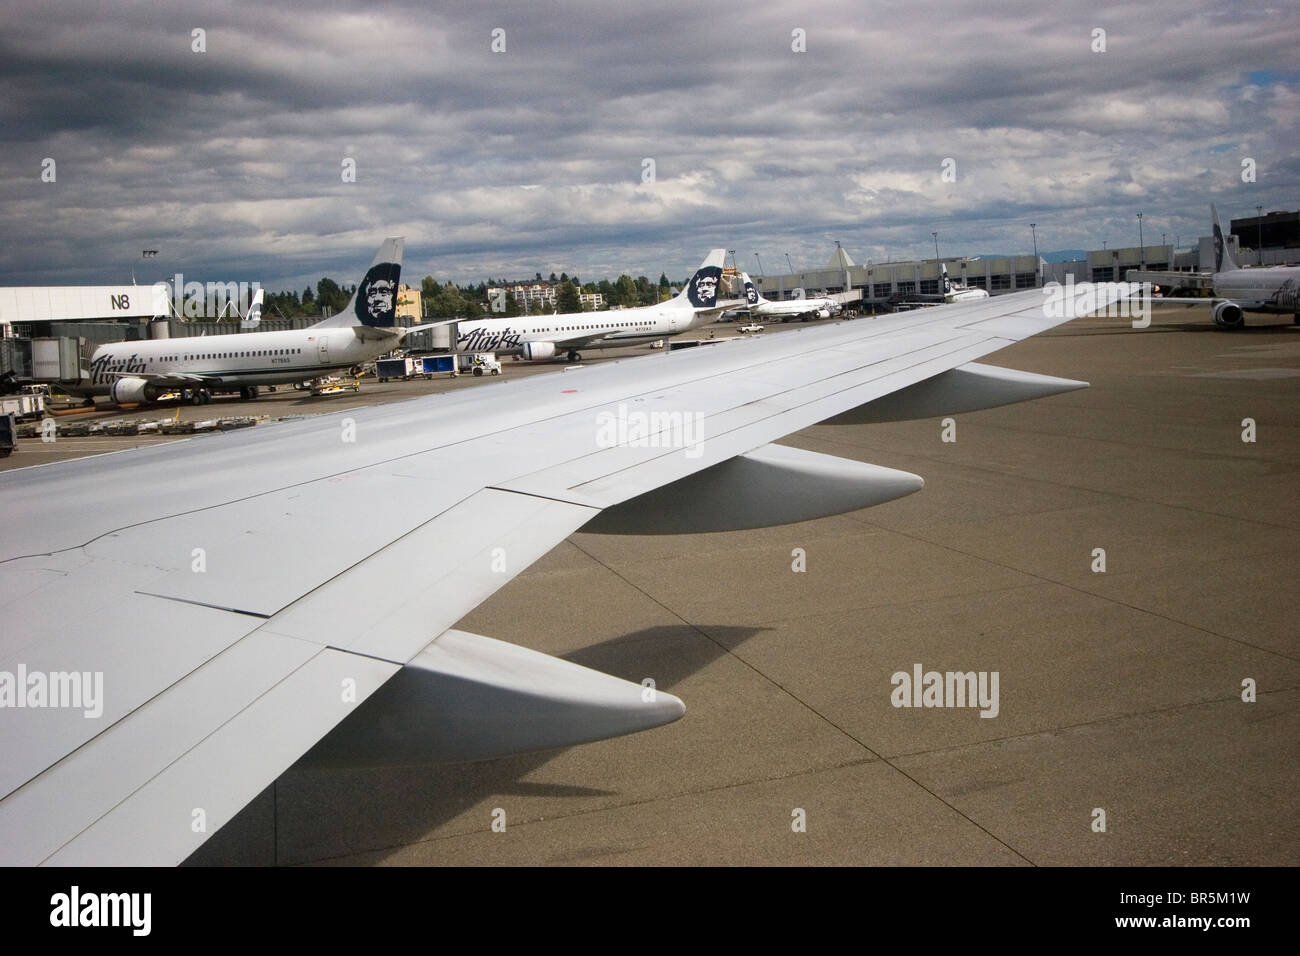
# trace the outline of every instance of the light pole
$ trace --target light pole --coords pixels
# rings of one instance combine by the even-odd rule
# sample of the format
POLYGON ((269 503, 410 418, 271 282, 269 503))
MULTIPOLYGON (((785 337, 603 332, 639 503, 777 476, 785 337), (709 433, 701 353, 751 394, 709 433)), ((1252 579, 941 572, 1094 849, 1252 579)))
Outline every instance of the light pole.
POLYGON ((761 277, 764 273, 761 264, 761 259, 756 251, 754 253, 758 265, 759 270, 759 274, 761 277))
POLYGON ((737 272, 739 272, 738 265, 736 261, 735 256, 736 250, 728 250, 728 254, 732 257, 733 261, 733 268, 735 268, 737 272))
POLYGON ((935 250, 935 254, 936 262, 939 258, 939 254, 937 238, 937 231, 931 233, 934 240, 935 250))
POLYGON ((792 263, 790 259, 790 254, 786 251, 785 255, 790 273, 792 276, 794 273, 792 263))
POLYGON ((1145 268, 1145 254, 1142 227, 1143 213, 1138 211, 1137 216, 1139 226, 1140 246, 1140 268, 1144 270, 1145 268))
POLYGON ((1037 251, 1036 238, 1036 224, 1031 222, 1030 225, 1033 238, 1033 245, 1035 262, 1036 280, 1036 288, 1041 284, 1041 266, 1037 251))
POLYGON ((1262 267, 1262 205, 1257 205, 1257 244, 1259 263, 1262 267))

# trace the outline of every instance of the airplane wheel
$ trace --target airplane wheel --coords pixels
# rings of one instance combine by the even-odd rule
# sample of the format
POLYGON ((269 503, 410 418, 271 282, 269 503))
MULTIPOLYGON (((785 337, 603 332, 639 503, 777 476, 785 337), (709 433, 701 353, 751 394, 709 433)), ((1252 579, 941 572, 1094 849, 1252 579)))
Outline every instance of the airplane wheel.
POLYGON ((211 401, 211 393, 206 389, 199 389, 198 391, 200 398, 200 404, 205 405, 209 404, 211 401))
POLYGON ((259 393, 259 386, 250 386, 249 388, 250 398, 254 400, 258 399, 259 393))
POLYGON ((196 406, 202 404, 202 399, 200 390, 187 390, 183 395, 183 399, 196 406))

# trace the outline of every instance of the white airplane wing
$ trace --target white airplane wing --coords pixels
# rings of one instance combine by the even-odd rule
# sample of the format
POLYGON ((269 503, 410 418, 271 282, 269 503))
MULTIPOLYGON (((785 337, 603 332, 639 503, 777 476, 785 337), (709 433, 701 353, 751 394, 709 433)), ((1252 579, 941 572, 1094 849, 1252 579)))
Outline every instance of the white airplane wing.
POLYGON ((580 527, 610 533, 703 531, 786 523, 866 507, 919 489, 920 477, 770 443, 817 422, 885 420, 980 408, 1078 387, 1084 384, 979 365, 974 360, 1073 317, 1045 317, 1041 292, 1031 291, 909 315, 813 328, 711 348, 639 358, 516 382, 0 474, 0 614, 0 862, 7 864, 178 864, 305 752, 325 761, 392 763, 482 757, 569 745, 664 724, 684 713, 676 697, 454 628, 456 621, 580 527))

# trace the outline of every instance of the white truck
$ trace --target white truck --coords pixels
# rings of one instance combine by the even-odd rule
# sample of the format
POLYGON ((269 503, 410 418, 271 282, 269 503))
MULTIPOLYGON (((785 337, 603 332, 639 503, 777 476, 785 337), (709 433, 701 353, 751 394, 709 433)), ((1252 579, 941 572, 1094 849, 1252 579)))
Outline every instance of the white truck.
POLYGON ((46 393, 39 391, 27 391, 25 388, 23 394, 7 396, 0 396, 0 414, 12 413, 17 421, 22 421, 44 417, 46 393))
POLYGON ((466 366, 473 376, 497 375, 501 373, 502 365, 496 358, 494 353, 473 353, 466 366))

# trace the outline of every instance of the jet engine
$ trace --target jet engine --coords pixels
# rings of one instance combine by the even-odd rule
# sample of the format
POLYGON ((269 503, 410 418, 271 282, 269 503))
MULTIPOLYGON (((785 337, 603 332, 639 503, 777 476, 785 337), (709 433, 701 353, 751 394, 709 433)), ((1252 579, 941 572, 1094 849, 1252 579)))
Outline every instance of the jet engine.
POLYGON ((143 379, 132 377, 122 377, 115 380, 110 389, 110 397, 113 402, 119 404, 136 404, 151 403, 157 400, 162 391, 159 387, 143 379))
POLYGON ((1213 311, 1213 319, 1217 326, 1224 329, 1234 329, 1241 328, 1244 324, 1244 313, 1242 308, 1236 303, 1225 301, 1215 305, 1213 311))
POLYGON ((557 352, 555 344, 551 342, 525 342, 522 347, 522 355, 525 360, 531 361, 549 359, 554 357, 557 352))

